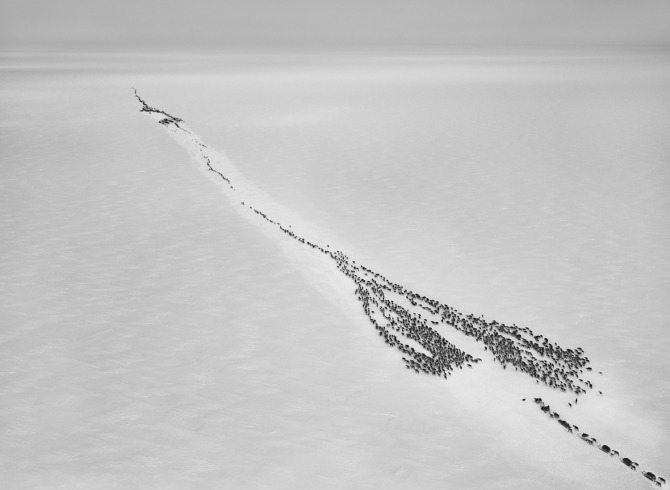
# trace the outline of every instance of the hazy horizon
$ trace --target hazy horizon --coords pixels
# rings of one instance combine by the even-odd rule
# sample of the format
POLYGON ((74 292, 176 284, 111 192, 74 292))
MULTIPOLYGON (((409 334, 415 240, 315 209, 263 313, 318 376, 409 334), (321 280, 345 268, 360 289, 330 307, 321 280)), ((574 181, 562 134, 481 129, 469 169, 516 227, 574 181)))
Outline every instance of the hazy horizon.
POLYGON ((7 50, 33 49, 150 51, 177 50, 354 49, 404 49, 421 50, 466 49, 637 49, 642 48, 667 49, 670 45, 670 3, 659 0, 639 2, 626 0, 613 2, 598 1, 518 0, 503 2, 491 0, 449 1, 425 0, 416 1, 394 0, 383 2, 310 2, 303 0, 292 0, 278 4, 269 0, 223 1, 198 0, 186 3, 175 0, 134 2, 127 0, 108 2, 25 0, 0 0, 0 48, 7 50))

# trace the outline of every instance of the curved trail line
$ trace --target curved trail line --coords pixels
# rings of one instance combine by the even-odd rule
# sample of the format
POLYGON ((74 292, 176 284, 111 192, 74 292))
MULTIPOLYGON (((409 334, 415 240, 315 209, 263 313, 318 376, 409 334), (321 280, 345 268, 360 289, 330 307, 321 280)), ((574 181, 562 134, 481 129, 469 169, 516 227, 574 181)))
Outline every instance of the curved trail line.
MULTIPOLYGON (((323 246, 314 240, 305 238, 244 199, 239 203, 291 238, 327 256, 334 261, 338 269, 355 284, 354 291, 366 315, 386 344, 400 351, 407 369, 448 379, 457 369, 470 368, 483 361, 458 348, 440 335, 437 328, 451 328, 484 344, 484 348, 503 369, 513 368, 524 373, 550 388, 580 396, 594 387, 588 376, 593 373, 589 359, 581 348, 564 348, 527 328, 504 324, 471 315, 466 315, 445 304, 409 290, 349 258, 344 252, 330 249, 329 245, 323 246)), ((150 106, 134 90, 136 98, 142 106, 139 112, 146 112, 176 136, 187 136, 197 148, 195 158, 233 193, 239 192, 228 177, 213 165, 206 146, 183 125, 183 120, 164 111, 150 106)), ((619 453, 605 445, 597 445, 595 438, 579 433, 579 428, 563 420, 544 403, 541 398, 535 398, 536 402, 544 412, 582 440, 613 456, 619 457, 619 453)), ((666 486, 666 480, 649 472, 641 471, 642 475, 658 486, 666 486)), ((622 463, 636 471, 638 464, 627 458, 619 458, 622 463)))

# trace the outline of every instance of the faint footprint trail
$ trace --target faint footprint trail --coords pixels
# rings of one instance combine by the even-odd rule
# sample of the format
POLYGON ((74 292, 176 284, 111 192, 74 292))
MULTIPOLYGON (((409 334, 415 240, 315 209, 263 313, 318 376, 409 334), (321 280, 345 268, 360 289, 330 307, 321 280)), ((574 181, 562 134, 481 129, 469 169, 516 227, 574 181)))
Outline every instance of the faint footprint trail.
MULTIPOLYGON (((456 369, 471 368, 483 360, 463 351, 440 335, 437 329, 449 327, 484 344, 484 348, 503 369, 511 368, 522 372, 548 387, 579 396, 594 388, 588 377, 593 371, 589 359, 581 348, 564 348, 527 328, 504 324, 471 315, 466 315, 447 305, 409 290, 349 258, 344 252, 331 250, 296 232, 287 223, 282 223, 250 203, 248 196, 239 195, 240 203, 259 218, 274 226, 287 236, 327 256, 334 261, 338 269, 353 282, 354 292, 366 315, 386 344, 400 351, 407 369, 446 378, 453 374, 456 369)), ((136 98, 142 106, 139 112, 146 112, 176 137, 187 137, 195 150, 194 158, 232 193, 240 193, 233 183, 216 165, 206 146, 183 125, 183 120, 164 111, 150 106, 134 90, 136 98)), ((620 458, 619 452, 604 444, 598 445, 595 439, 564 420, 539 398, 534 400, 546 414, 583 441, 616 458, 636 472, 639 465, 626 457, 620 458)), ((643 476, 658 486, 666 486, 666 480, 649 472, 640 471, 643 476)))

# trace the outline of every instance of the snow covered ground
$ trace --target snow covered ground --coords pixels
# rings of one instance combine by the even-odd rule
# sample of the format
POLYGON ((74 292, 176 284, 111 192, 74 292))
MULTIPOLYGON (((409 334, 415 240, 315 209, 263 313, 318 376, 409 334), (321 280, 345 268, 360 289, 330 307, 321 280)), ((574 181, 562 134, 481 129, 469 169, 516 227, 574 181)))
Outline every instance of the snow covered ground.
POLYGON ((651 484, 616 460, 571 436, 529 401, 539 395, 571 422, 659 475, 670 476, 669 351, 670 227, 668 220, 670 101, 668 60, 645 55, 626 58, 446 58, 230 56, 226 57, 2 56, 0 68, 0 295, 0 479, 15 488, 649 488, 651 484), (531 328, 566 347, 582 347, 597 372, 596 389, 569 408, 571 398, 493 363, 480 345, 446 331, 448 339, 485 362, 445 380, 406 371, 398 353, 384 345, 359 306, 350 281, 322 256, 263 225, 193 167, 188 154, 154 121, 140 113, 131 85, 151 104, 180 117, 221 159, 223 152, 257 198, 300 228, 404 286, 467 312, 531 328))

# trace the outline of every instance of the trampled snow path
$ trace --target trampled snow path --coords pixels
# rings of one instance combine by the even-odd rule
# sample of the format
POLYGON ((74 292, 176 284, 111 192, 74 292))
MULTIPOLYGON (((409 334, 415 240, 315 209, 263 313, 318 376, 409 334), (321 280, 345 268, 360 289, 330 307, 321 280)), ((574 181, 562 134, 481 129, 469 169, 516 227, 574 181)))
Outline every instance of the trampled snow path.
MULTIPOLYGON (((409 290, 351 259, 344 252, 331 249, 306 233, 294 231, 293 227, 265 212, 274 206, 264 199, 265 209, 258 208, 253 195, 259 192, 245 192, 234 185, 242 176, 233 177, 230 173, 236 173, 227 161, 227 169, 194 133, 184 127, 183 120, 164 111, 150 106, 135 92, 135 96, 142 105, 141 111, 153 116, 177 141, 192 153, 197 164, 220 184, 224 185, 233 201, 288 236, 335 261, 337 268, 353 282, 353 289, 367 316, 386 344, 401 351, 407 369, 447 378, 457 370, 472 369, 483 360, 465 352, 446 339, 437 330, 450 327, 484 345, 494 360, 505 369, 510 368, 524 373, 552 389, 574 393, 577 397, 594 389, 594 382, 589 378, 594 372, 589 359, 581 348, 564 348, 528 328, 502 324, 472 315, 466 315, 447 305, 409 290)), ((539 398, 534 398, 540 409, 581 440, 618 459, 631 470, 638 471, 639 463, 620 455, 618 451, 603 443, 563 419, 539 398)), ((666 480, 648 471, 639 470, 643 476, 660 487, 666 485, 666 480)))

